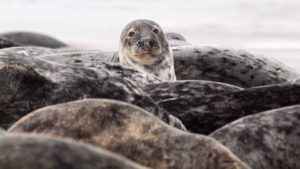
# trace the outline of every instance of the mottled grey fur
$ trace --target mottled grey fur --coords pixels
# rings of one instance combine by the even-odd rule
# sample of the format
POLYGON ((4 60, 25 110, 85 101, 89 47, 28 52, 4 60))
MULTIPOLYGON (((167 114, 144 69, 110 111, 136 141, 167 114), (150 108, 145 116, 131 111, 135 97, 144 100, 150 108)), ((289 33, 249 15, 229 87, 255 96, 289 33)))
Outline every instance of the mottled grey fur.
POLYGON ((92 69, 79 67, 62 65, 47 61, 42 60, 28 56, 26 57, 12 53, 8 55, 0 50, 0 122, 0 127, 7 128, 12 123, 28 113, 39 108, 49 105, 86 98, 107 98, 119 100, 131 103, 141 107, 150 112, 155 114, 156 116, 169 124, 184 128, 178 120, 159 107, 148 95, 135 84, 125 79, 115 75, 106 69, 96 71, 92 69))
POLYGON ((243 51, 223 49, 219 49, 210 47, 183 46, 172 48, 174 57, 175 71, 178 80, 186 79, 187 80, 209 80, 222 82, 244 87, 250 87, 274 84, 290 83, 300 75, 297 72, 277 61, 269 58, 253 55, 247 52, 243 51))
POLYGON ((36 133, 60 136, 91 144, 121 154, 130 159, 146 166, 157 169, 205 169, 212 168, 235 169, 243 169, 247 168, 241 161, 223 146, 214 140, 206 136, 191 134, 166 125, 149 113, 137 107, 125 103, 112 100, 88 99, 86 100, 72 102, 46 107, 36 111, 26 116, 9 129, 9 132, 16 133, 36 133))
POLYGON ((300 104, 300 85, 292 84, 285 84, 281 85, 276 85, 252 88, 247 89, 235 92, 211 95, 191 98, 178 98, 165 100, 159 102, 159 105, 167 110, 167 111, 180 119, 188 130, 198 133, 208 134, 225 125, 239 118, 264 111, 291 105, 300 104))
POLYGON ((39 47, 27 46, 25 47, 14 47, 3 49, 0 50, 1 51, 1 55, 17 55, 25 57, 29 56, 36 57, 34 56, 47 55, 52 55, 56 53, 58 53, 57 50, 52 49, 43 47, 39 47))
POLYGON ((248 116, 233 122, 212 133, 211 136, 218 140, 235 153, 239 157, 250 165, 254 169, 300 169, 300 105, 287 107, 273 110, 253 115, 248 116))
POLYGON ((34 135, 19 135, 10 134, 0 137, 0 169, 147 169, 120 156, 90 145, 78 143, 60 138, 49 137, 34 135))
POLYGON ((225 93, 226 93, 244 90, 242 88, 228 84, 218 82, 199 80, 180 80, 182 81, 165 82, 153 84, 149 84, 142 88, 143 90, 149 94, 154 101, 162 101, 167 99, 186 98, 190 98, 206 96, 214 94, 225 93))
POLYGON ((6 33, 0 34, 0 37, 3 37, 8 41, 18 45, 19 46, 36 46, 54 48, 59 48, 68 46, 64 43, 56 39, 49 36, 37 33, 29 32, 10 32, 6 33))
POLYGON ((111 59, 114 59, 113 54, 114 53, 98 51, 93 51, 91 52, 76 52, 64 53, 48 55, 38 56, 38 58, 56 62, 57 63, 59 63, 69 65, 92 68, 92 69, 101 71, 104 70, 109 70, 111 74, 125 78, 134 82, 139 86, 143 86, 150 83, 156 83, 161 82, 161 80, 154 76, 146 72, 141 72, 137 70, 132 67, 124 65, 122 65, 111 59))

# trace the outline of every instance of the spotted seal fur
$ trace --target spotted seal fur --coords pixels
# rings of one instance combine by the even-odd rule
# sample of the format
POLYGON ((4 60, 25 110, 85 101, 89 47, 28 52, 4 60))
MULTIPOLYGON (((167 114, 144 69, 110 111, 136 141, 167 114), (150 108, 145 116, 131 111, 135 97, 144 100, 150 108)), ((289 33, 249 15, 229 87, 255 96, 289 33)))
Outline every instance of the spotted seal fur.
POLYGON ((248 116, 228 124, 209 135, 222 143, 231 150, 239 157, 250 165, 254 169, 296 169, 300 168, 300 105, 296 105, 272 110, 266 112, 262 112, 257 114, 248 116))
POLYGON ((292 69, 280 62, 274 59, 252 54, 246 51, 229 49, 220 49, 212 47, 202 47, 192 45, 188 46, 181 46, 173 47, 172 49, 174 57, 175 70, 176 76, 178 80, 207 80, 223 82, 246 88, 251 87, 275 84, 291 83, 291 82, 300 77, 298 72, 292 69))
POLYGON ((164 33, 161 27, 156 23, 152 21, 148 20, 135 20, 126 25, 121 34, 120 41, 119 52, 118 54, 120 63, 126 65, 132 66, 141 71, 144 71, 153 74, 163 80, 176 80, 172 50, 170 48, 164 33))
POLYGON ((12 134, 8 134, 0 138, 0 169, 110 169, 146 169, 146 168, 127 159, 118 155, 96 147, 61 138, 22 134, 18 135, 12 134))
POLYGON ((126 103, 113 100, 97 99, 85 99, 85 100, 70 102, 62 104, 45 107, 29 114, 14 124, 8 131, 11 133, 35 133, 66 137, 82 142, 91 144, 125 156, 130 159, 148 167, 158 169, 206 169, 210 168, 237 169, 244 169, 248 168, 238 158, 222 145, 217 142, 212 138, 201 135, 197 135, 182 131, 166 125, 149 113, 135 106, 130 105, 126 103))
POLYGON ((208 134, 225 125, 235 120, 245 116, 281 107, 300 104, 300 85, 296 84, 281 84, 279 85, 273 85, 251 88, 239 91, 215 94, 197 97, 181 98, 174 98, 163 100, 158 102, 161 107, 165 108, 168 112, 181 120, 187 129, 193 132, 204 134, 208 134))
POLYGON ((134 104, 154 114, 159 118, 171 125, 177 126, 184 129, 184 127, 178 119, 169 114, 163 109, 158 106, 145 92, 132 82, 124 78, 120 77, 108 70, 104 68, 100 70, 95 70, 84 67, 79 67, 68 65, 64 65, 28 56, 18 55, 13 53, 7 54, 0 51, 0 123, 0 127, 7 128, 14 122, 28 113, 39 108, 49 105, 85 98, 106 98, 119 100, 134 104))
POLYGON ((141 72, 130 66, 119 64, 121 63, 112 62, 114 61, 108 59, 112 56, 110 52, 94 51, 88 51, 86 52, 77 52, 59 53, 47 55, 37 56, 40 59, 44 59, 50 61, 56 62, 57 63, 76 66, 83 67, 87 67, 99 71, 105 70, 109 70, 111 73, 121 77, 132 81, 141 87, 147 84, 163 82, 161 80, 155 76, 146 72, 141 72))
POLYGON ((29 57, 27 56, 33 57, 47 55, 52 55, 58 53, 56 50, 48 48, 43 47, 27 46, 21 46, 19 47, 14 47, 2 49, 0 51, 0 55, 17 55, 25 57, 29 57))
POLYGON ((204 96, 223 93, 227 93, 244 90, 241 88, 233 85, 217 82, 201 80, 181 80, 177 81, 165 82, 149 84, 145 85, 142 89, 149 94, 154 101, 161 101, 170 99, 185 98, 191 98, 204 96))

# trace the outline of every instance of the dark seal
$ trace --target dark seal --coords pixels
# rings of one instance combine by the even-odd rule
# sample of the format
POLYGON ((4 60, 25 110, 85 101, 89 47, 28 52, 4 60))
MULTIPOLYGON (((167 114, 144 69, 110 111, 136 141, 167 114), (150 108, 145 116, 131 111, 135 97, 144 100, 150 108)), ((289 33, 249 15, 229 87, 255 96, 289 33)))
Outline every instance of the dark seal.
POLYGON ((104 68, 98 71, 89 68, 58 64, 51 62, 27 56, 20 55, 12 53, 9 54, 4 52, 4 54, 0 51, 0 123, 0 127, 7 128, 14 122, 28 113, 39 108, 49 105, 61 103, 69 101, 87 98, 105 98, 119 100, 134 104, 156 115, 156 116, 169 124, 184 128, 178 119, 169 114, 155 103, 145 92, 132 82, 113 73, 109 70, 104 68))
POLYGON ((158 169, 204 169, 213 168, 236 169, 244 169, 248 168, 234 155, 227 149, 212 138, 200 135, 193 134, 179 130, 164 124, 154 116, 147 112, 137 107, 121 102, 112 100, 88 99, 87 100, 77 101, 46 107, 38 110, 24 117, 12 126, 8 131, 12 133, 37 133, 65 137, 97 146, 125 156, 132 160, 149 167, 158 169))
POLYGON ((300 104, 300 85, 294 84, 283 84, 281 85, 273 85, 253 88, 232 92, 215 94, 197 97, 181 98, 175 98, 159 101, 159 105, 164 108, 170 113, 181 120, 187 129, 193 132, 204 134, 208 134, 225 125, 233 121, 242 117, 264 111, 291 105, 300 104))
POLYGON ((6 33, 0 34, 0 38, 1 37, 5 38, 5 40, 11 43, 15 44, 19 46, 36 46, 52 48, 59 48, 66 47, 68 46, 64 43, 52 37, 42 34, 30 32, 10 32, 6 33))
POLYGON ((115 154, 109 152, 96 147, 91 146, 60 138, 32 135, 20 135, 8 134, 0 138, 0 169, 110 169, 147 169, 143 167, 115 154))
POLYGON ((231 150, 239 157, 250 165, 254 169, 296 169, 300 168, 300 104, 295 106, 286 107, 248 116, 233 122, 219 129, 210 135, 222 143, 231 150))
POLYGON ((152 21, 148 20, 135 20, 126 25, 121 34, 119 52, 119 60, 121 64, 128 65, 133 67, 141 71, 147 72, 156 76, 163 80, 176 80, 172 50, 170 48, 164 33, 161 27, 156 23, 152 21))

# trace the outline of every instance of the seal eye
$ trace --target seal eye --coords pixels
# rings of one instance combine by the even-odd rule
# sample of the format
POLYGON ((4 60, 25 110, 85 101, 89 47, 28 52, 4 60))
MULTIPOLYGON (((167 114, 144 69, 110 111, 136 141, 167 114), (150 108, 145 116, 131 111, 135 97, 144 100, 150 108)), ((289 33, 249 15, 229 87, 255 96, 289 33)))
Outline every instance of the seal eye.
POLYGON ((153 32, 157 34, 159 33, 159 30, 155 28, 154 30, 153 28, 153 32))
POLYGON ((133 37, 135 34, 135 32, 129 32, 128 36, 129 35, 131 37, 133 37))

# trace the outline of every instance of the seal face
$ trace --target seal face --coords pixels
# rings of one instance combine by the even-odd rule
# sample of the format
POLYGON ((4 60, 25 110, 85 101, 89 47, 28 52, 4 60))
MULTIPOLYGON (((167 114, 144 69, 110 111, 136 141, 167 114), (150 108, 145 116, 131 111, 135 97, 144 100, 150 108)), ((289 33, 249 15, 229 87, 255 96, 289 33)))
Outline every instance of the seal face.
POLYGON ((119 60, 121 64, 128 65, 133 67, 141 71, 146 72, 153 74, 163 80, 176 80, 175 72, 174 67, 173 55, 166 38, 164 33, 161 28, 158 24, 152 21, 148 20, 135 20, 126 25, 121 34, 120 43, 119 56, 119 60))

